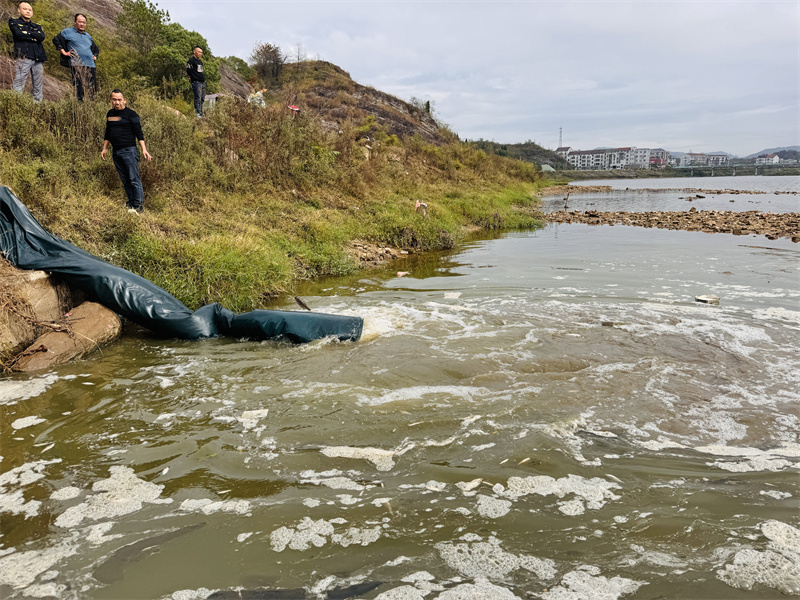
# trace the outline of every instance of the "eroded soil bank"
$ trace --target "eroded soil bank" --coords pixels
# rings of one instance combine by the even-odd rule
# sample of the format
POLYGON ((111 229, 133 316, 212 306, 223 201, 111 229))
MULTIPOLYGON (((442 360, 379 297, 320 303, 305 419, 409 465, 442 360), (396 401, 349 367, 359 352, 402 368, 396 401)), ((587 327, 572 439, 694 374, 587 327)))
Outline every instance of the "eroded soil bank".
POLYGON ((560 223, 580 223, 594 225, 613 225, 617 224, 653 228, 692 231, 702 231, 708 233, 727 233, 735 235, 765 235, 768 239, 789 238, 794 242, 800 241, 800 213, 774 213, 754 211, 744 212, 722 211, 698 211, 693 207, 688 211, 628 212, 624 211, 604 212, 592 210, 582 211, 558 211, 547 214, 546 218, 549 222, 560 223))

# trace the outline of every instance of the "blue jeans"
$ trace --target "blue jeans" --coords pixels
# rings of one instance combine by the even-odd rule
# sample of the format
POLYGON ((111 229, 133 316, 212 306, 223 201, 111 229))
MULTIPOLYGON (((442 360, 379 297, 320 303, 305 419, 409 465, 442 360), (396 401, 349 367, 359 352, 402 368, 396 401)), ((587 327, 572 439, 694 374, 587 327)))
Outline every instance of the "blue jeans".
POLYGON ((137 147, 133 146, 113 150, 112 155, 113 161, 117 171, 122 181, 128 199, 127 206, 138 210, 143 208, 143 198, 144 194, 139 172, 139 152, 137 147))
POLYGON ((197 116, 203 116, 203 105, 205 98, 205 82, 193 81, 191 83, 194 99, 194 106, 197 116))

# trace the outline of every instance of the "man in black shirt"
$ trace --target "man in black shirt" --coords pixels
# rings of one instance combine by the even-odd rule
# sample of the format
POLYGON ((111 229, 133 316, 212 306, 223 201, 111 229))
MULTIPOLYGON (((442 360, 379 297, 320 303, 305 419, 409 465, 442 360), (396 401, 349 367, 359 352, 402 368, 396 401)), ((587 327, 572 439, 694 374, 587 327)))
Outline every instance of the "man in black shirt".
POLYGON ((114 164, 121 179, 128 199, 127 205, 130 212, 142 213, 143 209, 143 200, 144 194, 139 172, 139 153, 136 145, 137 139, 142 149, 142 155, 149 161, 153 159, 146 148, 139 116, 136 112, 126 107, 126 100, 121 90, 115 88, 111 94, 112 109, 108 111, 104 140, 101 152, 101 157, 104 161, 110 144, 113 148, 112 157, 114 164))
POLYGON ((187 61, 186 70, 190 80, 194 97, 194 105, 197 117, 199 118, 203 116, 203 105, 205 97, 205 75, 202 61, 200 59, 203 53, 202 47, 196 46, 193 50, 193 56, 187 61))
POLYGON ((23 92, 29 73, 32 81, 33 95, 35 102, 40 102, 43 98, 43 79, 44 63, 47 59, 42 42, 45 38, 42 27, 32 21, 33 11, 31 4, 27 2, 18 2, 19 19, 9 19, 8 23, 11 31, 14 44, 15 69, 16 71, 13 86, 14 91, 23 92))

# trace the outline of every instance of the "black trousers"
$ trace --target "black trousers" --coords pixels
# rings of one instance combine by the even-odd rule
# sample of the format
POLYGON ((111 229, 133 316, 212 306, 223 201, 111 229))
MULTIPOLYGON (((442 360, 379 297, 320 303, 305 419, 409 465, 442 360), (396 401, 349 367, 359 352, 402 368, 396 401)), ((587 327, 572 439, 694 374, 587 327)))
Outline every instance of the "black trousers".
POLYGON ((93 100, 97 92, 96 67, 79 66, 75 67, 71 67, 72 78, 78 101, 82 102, 85 95, 88 95, 89 99, 93 100))

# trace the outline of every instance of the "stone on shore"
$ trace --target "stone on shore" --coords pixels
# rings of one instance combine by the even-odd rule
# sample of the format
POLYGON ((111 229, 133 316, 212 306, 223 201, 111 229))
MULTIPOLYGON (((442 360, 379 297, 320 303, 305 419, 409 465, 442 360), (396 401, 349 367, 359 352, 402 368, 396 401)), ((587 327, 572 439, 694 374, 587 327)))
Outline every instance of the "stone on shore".
POLYGON ((47 323, 58 321, 74 305, 75 299, 68 287, 42 271, 26 271, 16 269, 0 257, 0 359, 13 355, 29 345, 38 336, 47 331, 47 323))
POLYGON ((28 372, 47 369, 80 357, 104 344, 117 338, 121 331, 121 321, 114 312, 94 302, 84 302, 65 317, 63 331, 52 331, 41 336, 13 362, 12 370, 28 372))
POLYGON ((693 208, 683 212, 658 211, 646 212, 627 212, 623 211, 603 212, 595 210, 579 211, 559 211, 546 214, 546 219, 551 222, 562 223, 581 223, 593 225, 609 225, 618 224, 651 228, 692 231, 702 231, 708 233, 726 233, 736 235, 763 235, 771 240, 786 236, 794 241, 800 238, 800 213, 770 213, 755 211, 740 212, 726 211, 699 211, 693 208))

